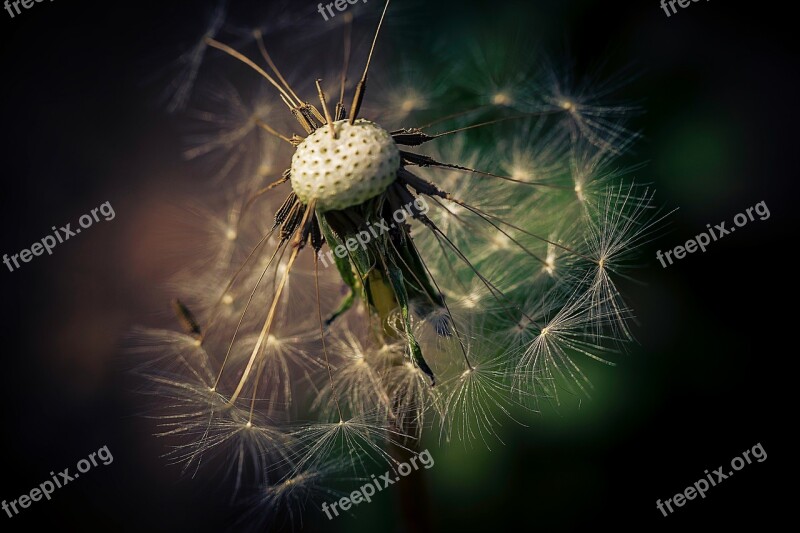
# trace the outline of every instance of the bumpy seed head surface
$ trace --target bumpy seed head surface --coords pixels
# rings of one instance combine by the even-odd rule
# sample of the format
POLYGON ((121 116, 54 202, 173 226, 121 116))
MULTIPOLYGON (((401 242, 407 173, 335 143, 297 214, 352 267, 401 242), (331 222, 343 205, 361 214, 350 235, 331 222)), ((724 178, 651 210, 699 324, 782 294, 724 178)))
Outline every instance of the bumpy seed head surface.
POLYGON ((340 210, 357 205, 384 192, 395 180, 400 164, 399 149, 388 132, 371 121, 358 120, 352 125, 346 120, 334 122, 336 137, 332 138, 329 128, 325 126, 315 131, 298 146, 292 160, 291 171, 291 182, 293 190, 305 205, 312 199, 317 201, 317 209, 321 211, 340 210))

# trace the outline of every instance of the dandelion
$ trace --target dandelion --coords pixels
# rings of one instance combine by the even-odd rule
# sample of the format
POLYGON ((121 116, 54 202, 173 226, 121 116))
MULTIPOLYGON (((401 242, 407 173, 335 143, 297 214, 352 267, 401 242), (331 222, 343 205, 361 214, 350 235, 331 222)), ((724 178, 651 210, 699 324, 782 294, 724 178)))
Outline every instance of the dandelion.
POLYGON ((275 171, 272 167, 276 159, 275 143, 269 142, 273 139, 264 129, 265 121, 272 117, 277 107, 263 89, 258 90, 248 101, 230 82, 223 81, 212 84, 207 84, 199 92, 203 108, 192 107, 185 113, 193 133, 186 138, 187 147, 183 156, 188 160, 198 162, 198 168, 212 171, 214 180, 220 182, 237 175, 251 176, 252 180, 245 180, 239 184, 238 199, 249 196, 264 185, 263 181, 275 171))
POLYGON ((624 125, 624 119, 640 113, 640 107, 629 103, 611 102, 607 99, 628 81, 621 74, 606 80, 598 80, 599 76, 576 80, 567 70, 565 74, 559 74, 559 69, 550 67, 545 85, 543 103, 552 111, 561 114, 565 126, 574 140, 580 139, 590 143, 601 150, 619 154, 623 152, 625 146, 639 135, 624 125))
POLYGON ((171 113, 184 110, 190 99, 202 65, 208 50, 206 39, 216 36, 223 27, 228 7, 228 0, 220 0, 208 18, 205 30, 200 38, 194 42, 188 50, 182 53, 175 63, 175 69, 177 73, 165 91, 164 96, 166 102, 167 110, 171 113))
POLYGON ((209 33, 202 42, 263 83, 252 106, 229 84, 208 94, 211 106, 192 116, 219 130, 196 137, 187 155, 230 163, 218 177, 234 194, 220 203, 223 215, 206 214, 211 251, 198 268, 187 269, 175 287, 181 294, 174 308, 186 331, 138 330, 139 350, 152 356, 140 371, 150 377, 166 437, 180 441, 171 457, 195 468, 204 460, 223 457, 239 486, 259 484, 258 502, 268 517, 280 506, 303 506, 332 474, 367 473, 375 462, 391 465, 417 448, 420 437, 437 426, 442 442, 500 444, 503 423, 565 386, 586 394, 590 383, 580 367, 581 360, 606 360, 633 338, 629 323, 633 316, 616 284, 626 273, 637 248, 647 240, 661 220, 652 209, 653 194, 623 179, 635 169, 616 170, 615 162, 635 137, 621 121, 631 108, 606 104, 588 87, 568 92, 569 84, 552 84, 544 91, 524 51, 510 52, 496 43, 476 49, 446 77, 415 62, 381 64, 381 40, 391 4, 387 1, 369 38, 357 39, 352 16, 338 17, 339 54, 326 47, 319 68, 333 79, 303 78, 298 61, 286 72, 272 47, 268 25, 233 32, 241 38, 226 42, 209 33), (266 174, 253 169, 272 169, 273 180, 262 182, 266 174), (372 84, 373 67, 386 79, 372 84), (319 261, 326 250, 333 263, 319 261))
POLYGON ((242 517, 242 522, 239 526, 246 529, 256 529, 260 525, 277 529, 286 524, 290 527, 303 526, 303 512, 307 506, 316 500, 329 501, 336 501, 345 494, 330 488, 330 479, 341 474, 340 469, 334 464, 315 468, 311 468, 290 474, 272 484, 263 484, 257 493, 249 499, 252 504, 251 511, 242 517))
POLYGON ((442 435, 449 441, 458 440, 467 444, 477 439, 489 448, 495 440, 503 443, 496 429, 502 424, 501 418, 512 418, 512 406, 517 403, 512 392, 512 386, 508 381, 508 358, 501 348, 485 339, 480 339, 469 345, 467 351, 473 363, 452 379, 447 388, 448 392, 444 401, 443 418, 447 422, 442 427, 442 435))

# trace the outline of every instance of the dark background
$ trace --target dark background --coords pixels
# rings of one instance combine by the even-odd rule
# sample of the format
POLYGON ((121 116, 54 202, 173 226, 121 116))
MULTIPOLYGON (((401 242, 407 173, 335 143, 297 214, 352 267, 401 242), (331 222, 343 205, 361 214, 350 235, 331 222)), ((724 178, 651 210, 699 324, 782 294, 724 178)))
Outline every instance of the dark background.
MULTIPOLYGON (((753 524, 770 531, 788 514, 795 462, 788 433, 795 423, 796 292, 794 251, 797 204, 797 66, 789 46, 795 42, 796 22, 778 3, 697 2, 668 19, 655 1, 430 2, 422 8, 420 28, 427 31, 461 16, 482 19, 488 27, 509 17, 523 21, 555 51, 567 51, 578 74, 603 62, 612 67, 632 66, 639 76, 622 95, 643 100, 647 113, 634 124, 646 134, 632 158, 650 162, 639 174, 658 189, 658 201, 668 209, 679 208, 664 235, 647 247, 645 267, 628 296, 639 317, 639 348, 614 369, 588 367, 596 388, 592 399, 571 402, 526 421, 529 427, 504 427, 504 448, 430 447, 437 465, 429 473, 437 526, 442 530, 576 530, 594 526, 649 530, 753 524), (771 219, 757 222, 664 270, 654 259, 655 249, 668 249, 763 200, 770 207, 771 219), (655 500, 668 498, 758 442, 769 456, 665 518, 655 508, 655 500)), ((166 64, 165 45, 180 43, 183 29, 203 18, 200 2, 42 2, 13 20, 0 10, 0 118, 2 130, 1 253, 12 254, 107 200, 117 215, 12 273, 0 269, 2 322, 0 499, 12 500, 106 444, 115 458, 11 519, 0 513, 0 531, 25 531, 37 525, 52 525, 64 531, 221 531, 236 518, 224 485, 210 475, 191 480, 161 459, 162 443, 152 437, 128 377, 119 339, 134 323, 159 324, 168 301, 160 283, 181 263, 164 235, 164 204, 193 195, 192 177, 180 157, 180 136, 173 120, 154 104, 158 82, 147 83, 166 64)), ((393 530, 392 501, 385 497, 351 517, 324 526, 348 531, 393 530)), ((319 510, 309 509, 304 524, 313 531, 319 524, 319 510)))

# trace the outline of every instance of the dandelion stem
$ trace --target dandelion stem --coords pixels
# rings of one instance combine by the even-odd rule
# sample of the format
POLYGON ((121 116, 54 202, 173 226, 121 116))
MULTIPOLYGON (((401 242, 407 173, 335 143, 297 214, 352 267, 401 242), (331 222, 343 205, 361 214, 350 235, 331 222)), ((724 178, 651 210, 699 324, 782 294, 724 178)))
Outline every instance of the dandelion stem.
POLYGON ((211 329, 219 315, 222 303, 225 297, 228 293, 248 264, 265 242, 267 242, 274 232, 274 229, 269 232, 257 243, 244 260, 238 270, 236 271, 215 303, 213 309, 213 314, 209 320, 207 328, 202 340, 203 342, 207 337, 208 331, 211 329))
MULTIPOLYGON (((498 302, 504 300, 509 308, 517 309, 522 312, 522 309, 517 305, 501 290, 496 286, 478 270, 466 256, 436 224, 426 216, 423 215, 417 218, 424 223, 434 234, 438 241, 441 238, 456 255, 476 276, 498 302)), ((535 321, 523 312, 523 316, 536 325, 535 321)))
POLYGON ((352 37, 352 24, 353 18, 352 13, 348 12, 345 15, 344 42, 344 55, 343 66, 341 74, 341 78, 339 99, 336 108, 336 119, 340 120, 344 118, 344 102, 347 77, 351 55, 352 37))
POLYGON ((321 302, 319 282, 319 272, 318 263, 319 259, 317 254, 314 254, 314 261, 315 287, 317 301, 317 307, 322 347, 332 395, 340 418, 340 422, 344 420, 340 404, 338 393, 335 388, 332 373, 332 369, 329 360, 321 310, 321 302))
POLYGON ((275 64, 267 51, 263 40, 263 36, 260 30, 256 29, 254 32, 260 52, 268 64, 270 68, 275 74, 285 87, 292 95, 298 103, 302 101, 300 99, 281 73, 275 64))
POLYGON ((274 136, 289 143, 290 144, 294 145, 291 139, 284 135, 280 133, 260 119, 255 119, 255 124, 265 131, 274 136))
POLYGON ((251 398, 249 414, 248 421, 252 423, 257 395, 258 386, 259 384, 261 375, 262 375, 266 360, 262 359, 259 363, 256 373, 256 378, 254 381, 253 393, 251 398))
POLYGON ((487 108, 491 106, 482 105, 471 109, 450 114, 439 118, 418 127, 416 129, 424 130, 435 125, 449 120, 467 115, 480 110, 487 108))
POLYGON ((527 181, 507 176, 500 175, 484 171, 463 166, 445 163, 437 161, 427 156, 416 154, 411 152, 401 151, 401 155, 404 161, 410 164, 422 167, 431 167, 455 170, 463 172, 476 174, 480 176, 484 176, 529 186, 542 187, 564 190, 573 190, 572 187, 561 186, 552 184, 527 181))
POLYGON ((252 369, 255 360, 269 334, 276 312, 279 301, 286 284, 292 268, 301 248, 295 246, 287 264, 286 270, 277 288, 265 322, 240 381, 230 399, 229 404, 234 404, 245 385, 252 369))
POLYGON ((372 43, 365 68, 364 72, 355 92, 354 99, 349 119, 350 124, 352 125, 357 117, 361 107, 366 89, 368 74, 376 44, 391 0, 387 0, 372 43))
POLYGON ((278 305, 294 264, 307 238, 315 208, 315 202, 312 200, 305 209, 292 241, 292 251, 284 273, 277 287, 265 322, 240 381, 229 402, 232 406, 245 385, 253 366, 255 360, 259 353, 264 342, 268 337, 273 323, 278 305))
POLYGON ((432 135, 434 139, 466 131, 500 123, 513 120, 530 117, 532 114, 520 114, 506 117, 471 125, 456 129, 432 135))
POLYGON ((506 226, 521 232, 524 234, 561 249, 569 253, 595 264, 598 264, 598 261, 575 250, 561 244, 527 231, 494 215, 485 212, 479 209, 448 197, 448 199, 487 219, 491 218, 506 226))
MULTIPOLYGON (((460 332, 454 318, 446 299, 443 296, 442 302, 448 315, 452 322, 453 328, 466 364, 469 370, 474 370, 470 360, 460 332)), ((442 293, 441 288, 423 258, 421 254, 417 253, 418 256, 423 266, 431 281, 439 292, 442 293)), ((410 246, 416 249, 416 246, 413 241, 410 241, 410 246)))
POLYGON ((237 336, 245 317, 251 303, 264 277, 278 253, 284 247, 277 247, 258 279, 241 314, 229 345, 221 367, 214 385, 215 390, 218 386, 231 353, 237 336))
POLYGON ((204 40, 208 45, 224 52, 240 61, 250 67, 258 73, 277 89, 285 97, 290 101, 292 100, 292 96, 273 78, 269 74, 247 57, 231 47, 212 38, 209 37, 204 40))
POLYGON ((265 187, 262 188, 255 192, 246 202, 242 209, 241 215, 243 216, 255 202, 255 201, 273 189, 290 180, 290 175, 288 171, 283 174, 282 177, 274 181, 265 187))
POLYGON ((325 119, 329 127, 329 130, 332 138, 336 137, 334 124, 328 108, 327 101, 321 86, 321 80, 317 79, 315 83, 318 91, 318 93, 325 117, 325 119))

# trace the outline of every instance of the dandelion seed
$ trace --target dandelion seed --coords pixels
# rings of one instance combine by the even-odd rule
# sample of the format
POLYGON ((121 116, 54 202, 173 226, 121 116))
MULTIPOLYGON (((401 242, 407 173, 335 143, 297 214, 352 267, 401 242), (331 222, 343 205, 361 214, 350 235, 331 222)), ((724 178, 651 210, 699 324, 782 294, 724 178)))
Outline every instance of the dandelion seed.
POLYGON ((598 317, 592 309, 591 297, 587 294, 570 296, 566 304, 557 309, 551 318, 544 317, 551 312, 543 308, 540 312, 542 318, 538 320, 543 324, 536 335, 523 346, 524 351, 517 364, 517 379, 526 381, 528 386, 533 387, 543 386, 545 390, 557 398, 557 386, 560 384, 567 387, 576 386, 586 395, 590 383, 570 354, 580 354, 599 361, 609 363, 597 355, 611 352, 601 344, 587 339, 586 328, 597 327, 598 318, 602 323, 612 317, 598 317))
POLYGON ((363 472, 367 472, 367 464, 381 465, 397 463, 383 447, 388 443, 399 444, 404 435, 397 431, 389 428, 387 423, 379 413, 355 417, 335 422, 309 424, 294 431, 291 435, 303 444, 294 459, 295 471, 311 468, 318 468, 327 461, 336 458, 346 463, 351 470, 363 472))
MULTIPOLYGON (((322 368, 322 363, 309 353, 310 349, 316 348, 319 340, 319 332, 313 319, 304 322, 292 323, 278 322, 261 347, 259 360, 263 367, 262 373, 264 377, 261 386, 266 398, 262 396, 260 400, 266 400, 268 406, 280 406, 284 408, 292 403, 293 393, 293 385, 302 379, 307 385, 313 382, 311 374, 322 368)), ((257 342, 257 335, 250 335, 242 338, 241 342, 236 345, 232 361, 245 360, 252 352, 257 342)), ((266 412, 272 412, 268 408, 266 412)))
POLYGON ((206 38, 215 37, 223 27, 227 11, 228 0, 220 0, 209 19, 207 27, 201 39, 194 44, 190 49, 182 54, 177 62, 178 74, 169 86, 165 94, 167 101, 167 111, 173 113, 184 110, 191 96, 207 51, 206 38))
POLYGON ((512 410, 514 405, 520 405, 513 397, 507 378, 508 372, 508 361, 501 346, 491 343, 485 339, 471 342, 467 349, 473 366, 464 370, 457 376, 447 383, 448 392, 443 402, 443 423, 440 434, 450 442, 456 438, 466 444, 478 439, 490 450, 494 441, 503 442, 497 430, 502 424, 501 416, 513 420, 512 410))
POLYGON ((585 140, 602 150, 618 154, 623 151, 623 147, 639 136, 624 125, 624 120, 641 112, 638 106, 625 103, 619 103, 606 100, 627 81, 622 75, 601 82, 589 77, 577 82, 571 74, 558 74, 558 69, 550 67, 547 79, 544 105, 554 111, 561 112, 563 121, 574 140, 585 140))
POLYGON ((662 216, 652 208, 652 192, 646 189, 638 196, 637 186, 627 186, 620 185, 609 190, 603 208, 592 214, 588 226, 587 243, 590 255, 596 262, 587 275, 588 290, 596 325, 595 329, 599 334, 606 322, 616 338, 633 339, 628 325, 632 315, 615 284, 614 276, 623 276, 638 248, 652 238, 655 231, 666 215, 662 216))
POLYGON ((364 416, 369 413, 380 412, 388 419, 392 405, 388 394, 383 386, 382 373, 385 368, 391 365, 391 359, 402 358, 402 348, 398 354, 396 349, 382 349, 372 350, 362 345, 352 332, 346 332, 344 339, 339 340, 331 350, 336 369, 332 383, 325 386, 316 399, 313 408, 325 408, 329 419, 339 416, 338 410, 334 408, 333 396, 338 392, 347 411, 356 416, 364 416))
POLYGON ((185 113, 191 124, 186 128, 192 133, 186 137, 185 158, 195 163, 195 167, 207 173, 211 170, 211 178, 215 181, 234 180, 249 189, 236 191, 240 196, 249 193, 262 186, 264 178, 269 176, 264 172, 270 170, 279 159, 277 150, 280 140, 266 130, 270 128, 285 128, 287 124, 273 120, 278 107, 263 88, 256 90, 250 101, 246 102, 238 90, 227 81, 221 81, 211 85, 207 84, 198 91, 197 104, 185 113))
MULTIPOLYGON (((310 468, 290 473, 272 483, 264 483, 248 501, 252 504, 250 510, 243 515, 237 527, 247 529, 279 528, 285 525, 291 528, 303 525, 303 516, 307 508, 311 505, 319 507, 322 502, 337 501, 346 494, 330 487, 332 479, 341 479, 345 471, 335 461, 317 468, 310 468)), ((354 484, 364 481, 356 478, 346 479, 354 484)))

